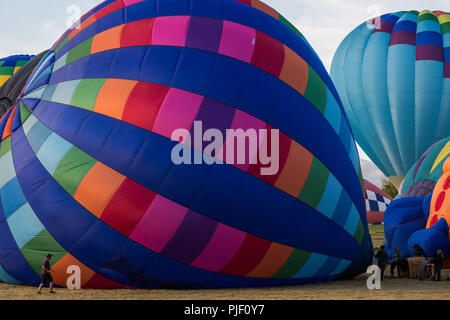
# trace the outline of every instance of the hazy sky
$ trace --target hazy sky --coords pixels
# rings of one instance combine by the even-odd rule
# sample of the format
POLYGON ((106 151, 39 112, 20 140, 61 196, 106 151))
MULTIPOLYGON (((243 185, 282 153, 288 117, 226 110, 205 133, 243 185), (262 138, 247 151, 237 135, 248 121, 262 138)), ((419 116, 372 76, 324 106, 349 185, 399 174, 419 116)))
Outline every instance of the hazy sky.
MULTIPOLYGON (((306 37, 323 61, 324 64, 329 71, 333 56, 339 44, 351 30, 364 21, 382 14, 403 10, 420 10, 424 9, 450 11, 449 0, 379 0, 375 1, 363 0, 265 0, 265 2, 277 10, 295 25, 306 37)), ((0 11, 2 19, 0 19, 0 58, 15 54, 36 54, 49 48, 67 28, 67 24, 76 13, 77 6, 83 14, 103 0, 16 0, 12 1, 0 0, 0 11)))

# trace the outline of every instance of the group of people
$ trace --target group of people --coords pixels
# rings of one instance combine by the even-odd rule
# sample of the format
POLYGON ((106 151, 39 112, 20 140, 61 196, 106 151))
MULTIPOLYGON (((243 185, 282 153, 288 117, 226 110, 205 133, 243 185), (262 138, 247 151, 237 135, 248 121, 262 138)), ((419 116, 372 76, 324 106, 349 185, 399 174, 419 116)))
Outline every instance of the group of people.
MULTIPOLYGON (((424 250, 420 246, 416 244, 413 248, 414 248, 415 256, 425 258, 423 267, 426 271, 427 266, 434 264, 434 275, 430 275, 430 278, 434 281, 441 281, 441 272, 444 264, 445 258, 442 250, 438 249, 432 257, 428 258, 424 250)), ((381 280, 384 280, 384 275, 386 268, 389 263, 389 256, 385 250, 385 247, 382 245, 377 253, 375 257, 378 261, 378 265, 381 271, 381 280)), ((395 267, 400 273, 400 268, 403 261, 399 249, 395 248, 392 256, 392 260, 390 264, 390 271, 392 278, 394 275, 395 267)))

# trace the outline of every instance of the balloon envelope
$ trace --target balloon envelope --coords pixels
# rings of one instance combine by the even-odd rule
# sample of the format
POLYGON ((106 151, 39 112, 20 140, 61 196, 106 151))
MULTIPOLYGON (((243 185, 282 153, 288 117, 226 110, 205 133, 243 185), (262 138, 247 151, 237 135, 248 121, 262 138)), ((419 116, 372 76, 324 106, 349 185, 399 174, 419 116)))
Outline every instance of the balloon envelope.
POLYGON ((350 33, 343 41, 335 54, 331 70, 331 75, 342 100, 357 142, 386 176, 404 176, 409 169, 432 144, 450 135, 450 14, 440 11, 407 11, 387 14, 362 24, 350 33))
MULTIPOLYGON (((258 1, 208 0, 180 0, 114 1, 108 0, 85 15, 79 25, 67 31, 35 69, 18 104, 7 113, 0 126, 3 139, 0 148, 0 192, 2 204, 0 214, 0 280, 7 282, 37 284, 45 252, 52 252, 56 283, 65 286, 68 266, 77 265, 82 271, 82 287, 198 288, 282 285, 332 280, 342 274, 353 275, 364 272, 372 257, 372 248, 366 220, 359 161, 356 145, 333 84, 320 60, 302 36, 276 11, 258 1), (197 164, 175 164, 171 153, 179 144, 170 138, 175 130, 184 129, 190 134, 196 122, 227 137, 226 129, 279 130, 279 169, 272 175, 261 175, 262 165, 253 163, 197 164)), ((183 151, 202 156, 202 147, 185 143, 183 151)))

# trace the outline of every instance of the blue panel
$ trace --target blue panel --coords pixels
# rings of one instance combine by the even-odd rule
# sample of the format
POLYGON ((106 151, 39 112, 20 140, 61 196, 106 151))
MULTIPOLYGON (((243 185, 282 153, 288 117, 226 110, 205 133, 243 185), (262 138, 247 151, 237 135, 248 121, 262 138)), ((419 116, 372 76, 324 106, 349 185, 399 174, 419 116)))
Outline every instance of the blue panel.
POLYGON ((307 278, 312 277, 323 267, 326 262, 328 258, 327 256, 313 253, 309 258, 308 260, 299 271, 299 272, 292 277, 296 278, 307 278))
POLYGON ((28 137, 29 142, 34 152, 34 153, 38 153, 42 145, 51 133, 52 133, 51 130, 41 123, 37 122, 31 129, 27 135, 28 137))
POLYGON ((416 46, 423 45, 433 45, 441 47, 443 46, 443 41, 442 36, 440 32, 439 33, 430 31, 424 31, 426 32, 421 32, 417 34, 416 42, 416 46))
POLYGON ((8 220, 8 224, 15 240, 19 248, 22 248, 45 228, 36 216, 31 208, 27 202, 6 220, 8 220))
POLYGON ((0 194, 3 200, 2 202, 3 208, 4 213, 7 218, 27 202, 23 194, 17 178, 16 177, 5 185, 1 190, 0 188, 0 194))
MULTIPOLYGON (((16 280, 26 284, 36 286, 40 281, 39 276, 34 271, 24 258, 13 237, 9 228, 2 206, 0 204, 0 243, 2 244, 0 247, 0 264, 5 272, 16 280)), ((3 201, 0 195, 0 202, 4 202, 3 201)))
MULTIPOLYGON (((407 20, 404 20, 400 21, 394 26, 393 33, 399 31, 405 31, 416 32, 417 24, 416 22, 407 20)), ((403 18, 404 17, 400 18, 403 19, 403 18)))

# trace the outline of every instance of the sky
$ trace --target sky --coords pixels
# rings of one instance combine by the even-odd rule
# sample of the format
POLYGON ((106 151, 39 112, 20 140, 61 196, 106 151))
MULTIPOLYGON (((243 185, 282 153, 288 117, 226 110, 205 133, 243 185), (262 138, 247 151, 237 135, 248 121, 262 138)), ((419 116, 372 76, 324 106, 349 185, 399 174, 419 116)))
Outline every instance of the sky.
MULTIPOLYGON (((448 0, 376 0, 266 0, 264 1, 278 11, 296 26, 304 35, 321 58, 328 71, 332 62, 333 56, 340 43, 349 32, 366 20, 391 12, 410 10, 437 10, 450 11, 450 6, 448 0)), ((0 11, 1 15, 0 24, 0 58, 15 54, 37 54, 51 47, 71 24, 78 15, 82 14, 103 1, 101 0, 16 0, 12 1, 0 0, 0 11)), ((366 155, 360 150, 361 158, 368 159, 366 155)))

